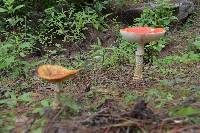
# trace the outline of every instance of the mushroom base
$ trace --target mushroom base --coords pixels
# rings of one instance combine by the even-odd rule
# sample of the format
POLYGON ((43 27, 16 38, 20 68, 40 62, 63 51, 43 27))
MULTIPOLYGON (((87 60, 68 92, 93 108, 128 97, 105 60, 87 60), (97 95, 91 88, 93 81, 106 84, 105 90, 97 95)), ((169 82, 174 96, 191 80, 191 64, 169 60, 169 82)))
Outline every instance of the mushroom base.
POLYGON ((143 64, 144 49, 144 44, 140 44, 137 46, 136 57, 136 63, 134 75, 134 79, 142 79, 143 64))

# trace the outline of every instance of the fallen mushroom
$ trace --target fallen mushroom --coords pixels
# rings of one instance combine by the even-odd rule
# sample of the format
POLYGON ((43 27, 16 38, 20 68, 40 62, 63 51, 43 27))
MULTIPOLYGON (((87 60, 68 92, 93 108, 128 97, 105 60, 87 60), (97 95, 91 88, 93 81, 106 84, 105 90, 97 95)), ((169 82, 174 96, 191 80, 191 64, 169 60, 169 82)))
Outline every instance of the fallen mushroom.
POLYGON ((130 42, 134 42, 137 43, 136 58, 136 63, 134 75, 134 79, 142 79, 143 64, 144 48, 145 44, 150 42, 153 41, 160 39, 160 37, 164 36, 165 32, 166 32, 165 29, 161 28, 143 27, 134 27, 130 28, 120 29, 120 34, 121 32, 122 37, 130 42))
POLYGON ((37 70, 38 76, 47 81, 52 82, 56 84, 56 90, 55 90, 56 92, 55 99, 54 103, 53 108, 58 108, 58 107, 60 104, 60 99, 59 101, 60 93, 60 92, 62 88, 62 81, 63 81, 67 78, 68 78, 73 75, 77 73, 80 70, 69 70, 61 66, 57 65, 51 65, 47 64, 45 65, 41 65, 37 70))

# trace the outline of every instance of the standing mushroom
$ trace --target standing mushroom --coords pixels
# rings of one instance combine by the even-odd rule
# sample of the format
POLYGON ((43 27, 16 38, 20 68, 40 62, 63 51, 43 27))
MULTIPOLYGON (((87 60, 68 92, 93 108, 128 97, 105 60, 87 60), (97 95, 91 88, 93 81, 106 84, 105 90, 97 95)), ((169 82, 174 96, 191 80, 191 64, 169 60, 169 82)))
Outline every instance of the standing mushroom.
POLYGON ((52 82, 56 84, 56 90, 55 99, 54 103, 53 108, 57 108, 60 104, 60 99, 59 101, 60 95, 60 94, 62 87, 62 81, 63 81, 67 78, 68 78, 73 75, 77 73, 80 70, 69 70, 61 66, 56 65, 52 65, 46 64, 48 65, 43 65, 39 66, 39 68, 37 70, 38 76, 47 81, 52 82))
POLYGON ((120 29, 120 34, 121 32, 122 37, 131 42, 133 42, 137 43, 136 58, 136 63, 134 75, 134 79, 140 79, 142 78, 143 64, 144 48, 145 44, 150 42, 153 41, 160 39, 160 37, 164 36, 165 32, 166 32, 165 29, 161 28, 143 27, 134 27, 130 28, 120 29))

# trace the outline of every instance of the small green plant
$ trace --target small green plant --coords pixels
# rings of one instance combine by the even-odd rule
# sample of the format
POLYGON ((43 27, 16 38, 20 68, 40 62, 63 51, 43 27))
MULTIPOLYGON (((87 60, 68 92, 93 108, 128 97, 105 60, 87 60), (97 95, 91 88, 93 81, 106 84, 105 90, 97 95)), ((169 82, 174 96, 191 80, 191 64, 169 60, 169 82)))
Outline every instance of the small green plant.
POLYGON ((32 97, 32 93, 25 93, 21 95, 17 95, 13 92, 9 92, 8 90, 5 94, 5 95, 4 99, 0 99, 0 106, 3 107, 1 111, 0 122, 0 132, 9 132, 10 130, 14 128, 16 116, 13 112, 16 112, 13 110, 17 109, 18 105, 18 104, 22 103, 24 104, 31 103, 33 101, 31 97, 32 97), (12 110, 10 111, 7 110, 12 110))
POLYGON ((192 50, 196 53, 199 53, 200 51, 200 37, 198 36, 197 36, 192 44, 193 44, 193 47, 190 49, 192 50))
POLYGON ((66 107, 68 111, 68 113, 75 114, 79 112, 80 108, 80 107, 72 97, 68 95, 64 95, 60 97, 60 100, 64 108, 65 107, 66 107))
POLYGON ((5 28, 9 27, 13 27, 17 25, 19 23, 23 22, 24 20, 24 19, 20 17, 15 15, 16 12, 21 10, 25 5, 24 4, 16 5, 15 6, 16 1, 14 0, 3 0, 3 5, 4 6, 0 7, 0 13, 3 17, 1 18, 0 16, 0 18, 2 21, 1 26, 5 28))
POLYGON ((198 37, 194 38, 196 39, 191 39, 191 42, 189 42, 190 45, 188 46, 188 50, 184 53, 180 55, 170 55, 165 57, 161 59, 154 58, 154 63, 157 64, 166 64, 181 63, 190 63, 199 62, 200 60, 200 53, 199 55, 200 47, 200 38, 198 37))
POLYGON ((0 122, 0 132, 2 132, 6 133, 12 131, 10 130, 14 128, 16 116, 11 112, 6 112, 6 109, 5 111, 1 111, 0 122))
POLYGON ((187 63, 198 62, 200 59, 200 55, 195 53, 192 51, 189 52, 179 56, 177 55, 173 55, 167 56, 161 59, 154 59, 154 63, 157 64, 165 64, 180 63, 187 63))
POLYGON ((0 46, 0 69, 2 72, 6 72, 10 71, 13 75, 14 77, 20 75, 27 74, 29 70, 28 71, 29 65, 29 64, 25 59, 26 56, 31 53, 33 46, 34 42, 32 41, 35 41, 30 39, 29 42, 24 40, 23 41, 24 36, 23 34, 19 35, 18 35, 14 33, 13 34, 9 36, 6 40, 7 41, 2 42, 0 46))
POLYGON ((21 4, 23 5, 20 5, 14 6, 15 0, 3 0, 4 6, 2 7, 0 7, 0 13, 4 13, 13 14, 17 11, 24 7, 26 5, 21 4))
POLYGON ((40 27, 41 31, 38 32, 39 36, 38 38, 39 42, 43 45, 47 43, 49 45, 53 44, 56 38, 61 38, 63 42, 76 42, 81 40, 85 38, 84 32, 87 28, 87 24, 91 24, 94 28, 98 29, 102 29, 107 26, 104 20, 107 16, 101 16, 96 13, 96 11, 91 8, 87 7, 83 10, 77 12, 73 6, 66 11, 62 8, 63 9, 58 9, 54 7, 49 8, 45 10, 45 14, 44 19, 40 19, 41 24, 40 27))
POLYGON ((155 51, 160 52, 166 45, 169 40, 167 37, 163 37, 157 41, 150 42, 149 44, 145 46, 145 48, 150 49, 153 51, 155 51))
POLYGON ((135 45, 131 45, 126 41, 122 40, 118 40, 118 46, 106 47, 101 46, 101 43, 99 39, 98 39, 97 43, 93 45, 92 46, 93 50, 89 53, 89 57, 91 57, 93 62, 95 62, 100 65, 104 67, 115 66, 121 64, 126 64, 130 63, 131 64, 135 61, 134 57, 135 45))
MULTIPOLYGON (((41 31, 38 31, 38 39, 40 43, 44 45, 44 44, 49 43, 47 44, 52 44, 55 37, 58 37, 64 35, 65 33, 64 29, 67 22, 66 18, 69 18, 66 15, 64 10, 58 10, 53 7, 52 7, 45 10, 45 14, 44 19, 40 19, 39 21, 41 22, 40 27, 39 25, 41 31)), ((70 12, 72 11, 70 10, 69 10, 70 12)))
MULTIPOLYGON (((0 122, 0 132, 5 131, 3 132, 7 132, 13 128, 14 128, 16 116, 17 115, 12 112, 14 112, 19 108, 22 106, 24 107, 24 106, 28 105, 29 109, 24 112, 24 115, 32 113, 33 114, 37 114, 41 117, 34 121, 33 126, 34 130, 37 129, 39 130, 45 123, 46 122, 44 117, 43 117, 45 114, 45 109, 51 108, 52 106, 53 100, 51 97, 44 99, 38 99, 38 100, 31 98, 33 97, 33 93, 31 92, 20 94, 16 94, 13 92, 9 92, 8 90, 5 94, 3 99, 0 99, 0 106, 3 107, 1 111, 0 122)), ((78 112, 80 108, 72 98, 72 97, 64 95, 61 97, 60 98, 63 104, 63 107, 67 107, 67 115, 72 114, 74 114, 78 112)))
POLYGON ((186 116, 184 117, 188 116, 192 116, 199 115, 200 114, 200 110, 196 108, 193 108, 189 106, 190 107, 180 107, 177 111, 173 111, 172 110, 171 115, 178 116, 186 116))
POLYGON ((161 38, 157 41, 156 41, 151 42, 145 46, 145 55, 144 59, 148 62, 152 62, 151 63, 155 60, 152 59, 157 56, 160 51, 164 48, 165 48, 165 47, 169 40, 167 37, 163 37, 161 38))
POLYGON ((149 91, 148 89, 147 96, 147 101, 155 101, 155 105, 157 105, 154 107, 160 108, 162 107, 167 103, 171 101, 172 101, 174 96, 169 92, 163 92, 162 90, 154 89, 150 89, 149 91))
POLYGON ((13 93, 15 92, 6 92, 5 95, 6 98, 5 98, 1 100, 0 101, 0 105, 2 105, 6 108, 16 108, 17 106, 17 96, 13 93))
POLYGON ((136 24, 134 25, 141 26, 146 26, 144 25, 155 27, 163 27, 167 28, 171 22, 172 22, 178 19, 173 15, 173 5, 169 3, 169 0, 156 0, 157 7, 155 9, 151 9, 146 7, 145 8, 143 11, 143 12, 140 18, 136 18, 135 20, 136 24))
POLYGON ((45 113, 45 108, 50 108, 52 106, 53 100, 50 98, 46 99, 44 99, 39 102, 40 104, 40 106, 36 105, 38 106, 33 107, 32 113, 36 113, 37 115, 37 113, 41 116, 43 116, 45 113))
POLYGON ((125 103, 127 104, 131 104, 139 97, 137 95, 131 94, 126 94, 124 97, 125 103))

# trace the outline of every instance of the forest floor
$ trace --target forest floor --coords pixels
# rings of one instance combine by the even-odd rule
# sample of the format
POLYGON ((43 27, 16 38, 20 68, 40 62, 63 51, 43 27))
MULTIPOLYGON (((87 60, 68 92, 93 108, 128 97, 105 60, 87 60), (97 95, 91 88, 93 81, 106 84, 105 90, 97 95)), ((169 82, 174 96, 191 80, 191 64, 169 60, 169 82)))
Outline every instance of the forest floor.
MULTIPOLYGON (((12 112, 16 115, 15 126, 12 132, 26 132, 39 131, 39 125, 44 122, 43 132, 50 133, 94 133, 92 132, 101 133, 147 133, 145 132, 152 133, 200 133, 200 63, 196 62, 173 63, 167 64, 158 62, 154 64, 145 64, 143 80, 139 81, 133 80, 133 67, 122 65, 116 67, 112 67, 108 69, 102 69, 98 66, 93 70, 81 70, 79 74, 70 80, 65 82, 64 87, 63 94, 71 97, 75 100, 77 104, 73 103, 69 99, 65 99, 63 104, 67 103, 67 107, 66 105, 55 111, 48 108, 45 110, 43 115, 30 113, 37 107, 39 102, 53 94, 54 85, 41 81, 34 72, 27 82, 22 79, 17 79, 17 84, 21 84, 19 92, 23 91, 32 92, 32 102, 29 104, 24 104, 24 101, 17 101, 17 107, 13 110, 3 109, 2 114, 6 112, 12 112), (31 86, 32 87, 27 89, 27 86, 31 86), (34 125, 34 127, 32 123, 38 123, 34 125)), ((195 15, 191 16, 185 24, 179 25, 167 34, 171 40, 165 49, 159 53, 158 60, 161 60, 170 55, 178 56, 183 54, 189 49, 191 40, 195 35, 199 35, 200 29, 200 11, 197 11, 195 15)), ((16 86, 16 82, 9 79, 5 79, 0 82, 8 87, 16 86)))

